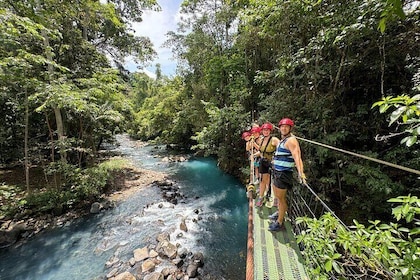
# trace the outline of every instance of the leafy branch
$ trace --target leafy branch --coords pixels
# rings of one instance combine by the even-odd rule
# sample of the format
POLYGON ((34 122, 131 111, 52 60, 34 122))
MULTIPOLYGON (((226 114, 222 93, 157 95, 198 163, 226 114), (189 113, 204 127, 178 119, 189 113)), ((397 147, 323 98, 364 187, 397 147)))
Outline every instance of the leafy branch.
POLYGON ((398 221, 405 219, 406 225, 401 225, 397 223, 383 224, 380 220, 370 221, 370 225, 366 226, 354 220, 353 230, 348 230, 340 224, 338 220, 329 213, 325 214, 318 219, 314 218, 302 217, 297 219, 297 224, 303 224, 307 227, 298 236, 297 241, 305 246, 304 251, 312 279, 331 279, 332 275, 339 278, 364 275, 370 279, 415 279, 420 273, 420 220, 415 217, 420 214, 420 198, 410 195, 396 197, 387 201, 402 204, 392 209, 393 216, 398 221))
POLYGON ((401 143, 405 143, 409 147, 417 143, 420 141, 418 137, 420 134, 420 94, 410 97, 406 95, 403 95, 395 97, 390 96, 384 97, 380 101, 376 102, 372 105, 372 108, 379 107, 379 113, 386 113, 389 109, 394 108, 390 115, 389 125, 396 123, 405 127, 404 133, 410 134, 401 140, 401 143))

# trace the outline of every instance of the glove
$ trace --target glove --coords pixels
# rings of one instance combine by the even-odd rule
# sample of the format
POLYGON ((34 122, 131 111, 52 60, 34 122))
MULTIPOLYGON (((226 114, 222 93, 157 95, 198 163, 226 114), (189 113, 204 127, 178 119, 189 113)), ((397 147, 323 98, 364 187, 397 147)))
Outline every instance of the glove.
POLYGON ((306 176, 303 172, 302 174, 299 174, 299 183, 305 185, 307 184, 306 180, 306 176))

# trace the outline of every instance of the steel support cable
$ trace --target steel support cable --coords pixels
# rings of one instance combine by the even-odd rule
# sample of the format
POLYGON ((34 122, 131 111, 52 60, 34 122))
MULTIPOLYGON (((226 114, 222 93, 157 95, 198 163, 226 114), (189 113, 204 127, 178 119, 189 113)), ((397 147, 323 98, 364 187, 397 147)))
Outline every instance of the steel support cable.
POLYGON ((330 209, 328 205, 315 193, 315 191, 306 183, 301 184, 306 187, 319 202, 320 203, 321 203, 323 207, 335 217, 349 232, 350 230, 340 218, 334 213, 332 209, 330 209))
POLYGON ((372 161, 389 166, 395 168, 402 170, 419 175, 420 175, 420 171, 410 168, 392 163, 388 162, 378 159, 355 153, 350 151, 345 150, 328 145, 311 140, 310 140, 300 137, 295 136, 297 139, 310 143, 324 147, 330 149, 344 153, 348 154, 368 160, 372 161))
MULTIPOLYGON (((316 217, 315 212, 313 212, 309 205, 306 201, 301 195, 300 198, 301 199, 303 204, 309 213, 311 213, 311 214, 314 218, 316 217)), ((302 212, 304 211, 300 211, 302 212)), ((304 213, 300 213, 302 214, 304 213)), ((306 216, 306 213, 305 214, 306 216)))
MULTIPOLYGON (((318 142, 293 135, 296 139, 304 141, 313 144, 321 146, 325 148, 331 149, 337 151, 368 160, 369 160, 382 164, 395 168, 402 170, 419 175, 420 175, 420 171, 418 170, 399 165, 385 161, 371 157, 370 157, 353 152, 338 148, 325 144, 318 142)), ((276 126, 272 126, 278 129, 280 128, 276 126)))

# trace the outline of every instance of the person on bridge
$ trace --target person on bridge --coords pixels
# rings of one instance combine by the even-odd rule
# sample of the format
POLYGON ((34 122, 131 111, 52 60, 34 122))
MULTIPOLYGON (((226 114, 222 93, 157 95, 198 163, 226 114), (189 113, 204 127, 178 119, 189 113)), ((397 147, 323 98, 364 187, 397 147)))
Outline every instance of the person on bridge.
MULTIPOLYGON (((253 144, 252 133, 249 131, 244 131, 242 134, 242 139, 245 140, 246 144, 246 146, 247 158, 251 158, 250 157, 253 153, 253 144)), ((251 169, 249 182, 252 184, 253 184, 254 178, 254 174, 252 173, 253 169, 252 167, 251 169)))
POLYGON ((260 164, 260 160, 258 157, 254 157, 253 154, 254 154, 254 151, 258 151, 260 147, 262 140, 260 136, 261 130, 260 126, 257 124, 253 124, 253 125, 250 131, 252 134, 253 144, 253 148, 251 151, 251 156, 253 156, 253 160, 254 164, 254 181, 251 181, 251 183, 256 184, 260 183, 259 182, 260 177, 259 170, 260 164))
POLYGON ((266 190, 268 191, 270 187, 270 181, 271 163, 274 152, 276 148, 275 142, 276 143, 280 140, 276 137, 271 135, 271 131, 273 130, 273 125, 270 123, 264 123, 261 127, 261 131, 263 136, 263 140, 262 140, 259 151, 256 155, 261 157, 259 171, 261 175, 261 180, 259 188, 259 196, 257 199, 256 206, 261 207, 264 203, 266 190))
POLYGON ((284 118, 279 121, 278 127, 281 135, 281 139, 275 138, 272 143, 276 146, 276 148, 273 159, 273 189, 274 195, 278 200, 278 213, 269 217, 275 220, 269 227, 269 231, 279 231, 285 229, 284 224, 284 220, 288 205, 286 198, 287 190, 292 188, 293 184, 293 168, 296 167, 301 185, 302 184, 306 184, 306 180, 301 154, 301 150, 298 141, 291 132, 294 125, 294 121, 288 118, 284 118))

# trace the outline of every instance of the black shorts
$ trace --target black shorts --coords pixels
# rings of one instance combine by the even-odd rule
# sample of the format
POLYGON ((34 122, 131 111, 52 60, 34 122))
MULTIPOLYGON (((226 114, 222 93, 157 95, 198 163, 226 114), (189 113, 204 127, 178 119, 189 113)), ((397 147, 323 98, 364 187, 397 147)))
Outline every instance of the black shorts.
POLYGON ((293 186, 293 172, 291 171, 278 171, 274 170, 272 171, 273 181, 273 185, 278 188, 283 189, 291 189, 293 186))
POLYGON ((259 173, 261 174, 265 174, 270 173, 271 165, 271 161, 266 160, 268 159, 262 158, 260 161, 259 169, 259 173))

